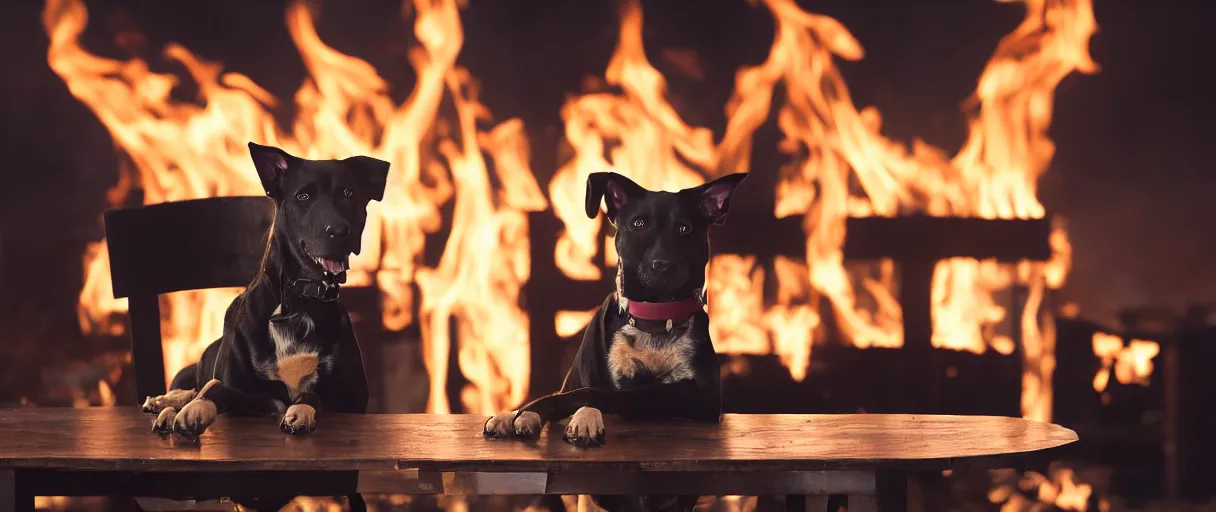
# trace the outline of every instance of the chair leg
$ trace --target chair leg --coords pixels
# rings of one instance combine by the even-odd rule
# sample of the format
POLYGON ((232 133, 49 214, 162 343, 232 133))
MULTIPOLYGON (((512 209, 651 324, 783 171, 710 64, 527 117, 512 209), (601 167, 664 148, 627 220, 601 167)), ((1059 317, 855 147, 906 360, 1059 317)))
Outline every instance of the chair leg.
POLYGON ((0 469, 0 512, 16 512, 18 499, 17 495, 15 471, 11 469, 0 469))
POLYGON ((367 508, 366 504, 361 494, 356 493, 348 496, 349 508, 350 512, 366 512, 367 508))
POLYGON ((34 510, 34 496, 26 494, 19 488, 16 469, 0 469, 0 512, 25 512, 34 510))

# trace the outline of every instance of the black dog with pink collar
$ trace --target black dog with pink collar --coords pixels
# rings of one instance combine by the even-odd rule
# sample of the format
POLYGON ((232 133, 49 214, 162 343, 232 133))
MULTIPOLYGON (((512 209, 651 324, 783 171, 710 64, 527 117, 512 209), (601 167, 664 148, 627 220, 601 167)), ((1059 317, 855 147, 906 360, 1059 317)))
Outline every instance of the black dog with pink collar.
MULTIPOLYGON (((581 446, 595 446, 606 440, 602 414, 644 419, 674 418, 705 422, 721 421, 720 367, 709 334, 709 319, 704 307, 705 269, 710 257, 708 227, 725 222, 732 194, 747 175, 741 173, 724 176, 703 185, 675 192, 649 191, 617 173, 592 173, 587 180, 586 213, 591 219, 599 216, 602 200, 609 220, 616 227, 615 246, 618 256, 617 289, 605 299, 584 332, 583 339, 560 391, 538 399, 514 411, 497 414, 486 421, 484 435, 491 438, 535 437, 544 424, 570 418, 565 430, 565 441, 581 446)), ((612 509, 625 505, 621 498, 595 497, 602 507, 612 509)))

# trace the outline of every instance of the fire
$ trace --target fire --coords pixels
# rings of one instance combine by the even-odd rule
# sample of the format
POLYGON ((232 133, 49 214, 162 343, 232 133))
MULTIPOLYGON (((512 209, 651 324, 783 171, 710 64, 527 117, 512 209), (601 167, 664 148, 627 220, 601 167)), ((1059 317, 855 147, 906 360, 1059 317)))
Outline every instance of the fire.
POLYGON ((1116 379, 1122 384, 1148 385, 1153 369, 1152 359, 1156 357, 1160 351, 1159 344, 1153 341, 1133 339, 1125 346, 1122 338, 1111 334, 1095 332, 1092 338, 1094 354, 1101 360, 1101 367, 1095 375, 1093 383, 1094 389, 1100 393, 1106 390, 1113 369, 1116 379))
MULTIPOLYGON (((805 378, 813 345, 825 339, 820 312, 830 310, 844 340, 860 348, 902 346, 893 263, 844 264, 845 219, 850 216, 895 216, 908 213, 989 218, 1038 218, 1046 215, 1035 190, 1055 151, 1047 133, 1055 87, 1068 73, 1097 71, 1086 50, 1095 26, 1090 0, 1024 0, 1026 17, 997 47, 964 107, 969 137, 954 157, 917 139, 909 146, 883 137, 877 109, 855 107, 834 59, 861 60, 865 50, 838 20, 801 10, 792 0, 762 0, 775 22, 775 35, 766 60, 738 71, 723 139, 714 142, 711 129, 687 124, 667 100, 666 78, 647 61, 642 40, 643 11, 638 0, 622 2, 618 44, 602 80, 604 87, 569 99, 560 112, 574 157, 557 169, 544 194, 528 166, 529 149, 521 120, 511 119, 485 130, 491 114, 477 99, 477 82, 455 62, 464 42, 457 0, 412 2, 418 46, 409 55, 418 80, 406 101, 397 105, 388 94, 389 86, 368 63, 330 48, 317 36, 310 11, 300 2, 291 3, 285 19, 309 74, 295 96, 292 126, 278 126, 271 114, 281 102, 249 79, 170 44, 164 56, 183 64, 199 91, 198 102, 182 102, 169 96, 179 77, 151 72, 145 60, 109 60, 89 53, 77 41, 88 19, 81 0, 48 0, 43 20, 51 41, 47 62, 109 130, 123 156, 118 184, 107 194, 112 205, 126 204, 137 187, 146 204, 220 195, 260 195, 244 149, 246 140, 275 145, 306 158, 336 158, 363 153, 393 162, 384 202, 371 204, 362 254, 352 262, 351 284, 378 286, 387 330, 419 325, 431 384, 429 412, 446 412, 449 350, 454 335, 460 370, 471 384, 460 395, 467 411, 486 412, 514 406, 526 397, 529 366, 528 316, 519 307, 521 285, 530 278, 527 213, 551 208, 566 228, 554 249, 557 266, 569 279, 596 280, 616 261, 596 219, 587 219, 582 210, 585 177, 591 172, 615 170, 652 189, 685 189, 727 172, 748 171, 753 132, 769 118, 778 84, 784 89, 775 118, 784 138, 778 148, 791 159, 780 172, 774 215, 803 217, 807 234, 805 259, 779 258, 768 268, 753 256, 718 254, 707 269, 713 335, 721 353, 778 355, 796 380, 805 378), (425 235, 451 229, 437 265, 422 263, 425 235), (777 295, 765 300, 765 278, 777 295), (439 112, 446 98, 453 113, 439 112)), ((1054 329, 1042 306, 1048 291, 1064 284, 1071 250, 1064 230, 1052 234, 1053 259, 1046 263, 1005 264, 961 258, 938 263, 932 285, 934 347, 1012 354, 1011 325, 1017 321, 1024 355, 1023 416, 1049 420, 1054 352, 1054 329), (1013 285, 1026 288, 1028 298, 1016 319, 997 298, 1013 285)), ((175 373, 220 333, 223 312, 237 290, 210 290, 173 294, 163 298, 167 372, 175 373)), ((79 314, 85 332, 118 334, 125 304, 112 299, 103 240, 87 248, 79 314)), ((561 312, 554 330, 572 336, 589 317, 585 311, 561 312)))
MULTIPOLYGON (((856 109, 833 59, 860 60, 864 53, 859 42, 836 19, 803 11, 791 0, 764 0, 777 28, 767 60, 737 72, 735 93, 726 107, 729 119, 724 139, 715 145, 705 127, 688 127, 664 99, 667 84, 641 51, 641 8, 635 0, 623 4, 618 46, 603 78, 623 93, 591 92, 568 101, 562 111, 568 141, 576 153, 548 185, 555 213, 567 228, 554 251, 558 266, 570 279, 597 279, 602 271, 593 264, 600 223, 581 216, 582 183, 591 171, 616 170, 649 188, 676 189, 695 185, 722 172, 747 171, 751 133, 768 117, 777 84, 787 92, 776 117, 784 138, 779 148, 793 160, 781 173, 774 213, 778 218, 803 214, 808 235, 805 263, 784 259, 775 264, 779 295, 775 305, 763 306, 763 271, 750 256, 720 255, 709 266, 711 331, 720 353, 779 353, 796 380, 804 377, 812 345, 821 337, 817 304, 826 298, 846 339, 858 347, 901 347, 901 317, 894 291, 893 264, 844 265, 842 248, 848 216, 895 216, 909 212, 987 218, 1040 218, 1046 214, 1036 195, 1036 183, 1049 165, 1055 147, 1046 134, 1051 119, 1052 95, 1060 80, 1074 71, 1090 73, 1098 69, 1088 55, 1088 40, 1096 28, 1090 1, 1026 0, 1025 20, 1000 42, 965 107, 970 136, 955 157, 918 140, 909 148, 880 134, 881 117, 875 108, 856 109)), ((1009 335, 984 335, 1019 321, 1025 362, 1022 409, 1026 418, 1049 420, 1051 403, 1050 379, 1054 366, 1054 329, 1041 307, 1047 290, 1061 287, 1068 272, 1070 245, 1061 227, 1050 237, 1054 255, 1050 262, 1010 265, 960 258, 938 263, 933 281, 933 346, 982 353, 990 347, 1009 355, 1013 348, 1009 335), (1016 284, 1030 291, 1020 318, 1010 318, 995 296, 1016 284)))
POLYGON ((332 498, 300 497, 296 497, 288 505, 283 508, 283 511, 292 512, 340 512, 346 509, 340 501, 332 498))
MULTIPOLYGON (((351 285, 377 285, 382 294, 383 326, 396 331, 418 321, 433 393, 427 411, 445 413, 450 320, 456 325, 460 368, 471 383, 462 395, 468 411, 487 412, 515 405, 526 396, 529 353, 526 316, 518 307, 519 290, 530 269, 525 212, 545 209, 547 203, 527 164, 529 151, 520 120, 512 119, 487 130, 478 127, 491 119, 488 110, 477 101, 477 85, 468 72, 454 64, 463 42, 457 0, 413 2, 415 36, 420 43, 409 56, 419 81, 406 101, 398 106, 390 99, 388 85, 368 63, 329 48, 317 36, 311 14, 301 1, 290 4, 285 20, 310 74, 295 95, 296 118, 290 127, 278 127, 271 113, 281 102, 245 76, 199 58, 182 46, 169 44, 163 55, 184 65, 199 91, 198 102, 184 102, 169 97, 179 77, 152 72, 143 59, 113 60, 88 53, 77 40, 87 24, 87 12, 81 0, 48 0, 42 18, 51 41, 47 61, 78 99, 91 108, 110 133, 123 156, 118 184, 107 194, 112 205, 126 205, 133 189, 140 188, 145 204, 214 196, 262 194, 244 147, 247 141, 275 145, 304 158, 341 158, 360 153, 393 163, 384 201, 370 204, 362 254, 352 260, 351 285), (450 204, 454 211, 446 250, 436 268, 421 265, 424 236, 443 227, 439 209, 450 204), (440 103, 447 97, 456 107, 450 119, 439 116, 440 103), (493 187, 483 152, 490 155, 498 185, 493 187), (415 284, 423 296, 418 302, 412 294, 415 284)), ((206 344, 220 335, 224 311, 239 289, 180 292, 161 298, 167 378, 197 357, 206 344)), ((120 334, 125 303, 113 300, 103 240, 86 250, 79 315, 83 332, 120 334)))
POLYGON ((680 158, 702 168, 714 168, 717 161, 717 153, 709 128, 687 126, 664 97, 666 85, 664 77, 647 62, 642 43, 642 14, 640 5, 635 0, 623 4, 618 45, 605 74, 607 85, 623 88, 623 97, 607 92, 596 92, 582 95, 568 101, 561 110, 567 141, 574 149, 574 157, 558 169, 548 187, 554 214, 563 221, 566 230, 555 245, 555 260, 558 268, 570 278, 580 280, 597 280, 602 270, 591 262, 598 251, 600 220, 585 217, 583 204, 587 177, 593 172, 612 171, 631 177, 641 186, 651 189, 683 189, 705 183, 703 173, 684 164, 680 158), (604 158, 605 149, 611 143, 620 144, 609 151, 608 159, 604 158))
MULTIPOLYGON (((1044 504, 1053 506, 1059 509, 1085 512, 1088 508, 1093 489, 1093 485, 1077 480, 1077 474, 1071 468, 1063 467, 1053 463, 1046 476, 1032 470, 1021 474, 1013 470, 995 470, 991 472, 997 483, 988 494, 989 502, 1001 505, 1002 512, 1018 512, 1028 510, 1042 510, 1044 504)), ((1099 510, 1109 510, 1109 501, 1102 497, 1098 500, 1099 510)))

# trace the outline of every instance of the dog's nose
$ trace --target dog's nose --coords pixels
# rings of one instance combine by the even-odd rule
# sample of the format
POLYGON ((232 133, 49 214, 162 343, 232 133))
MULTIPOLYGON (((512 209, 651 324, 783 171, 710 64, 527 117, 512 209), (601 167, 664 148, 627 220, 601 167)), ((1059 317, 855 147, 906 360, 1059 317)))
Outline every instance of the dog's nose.
POLYGON ((337 226, 331 225, 326 227, 326 234, 332 239, 339 239, 337 240, 345 239, 349 233, 349 227, 345 226, 337 226))
POLYGON ((669 260, 655 260, 652 262, 652 266, 655 271, 662 272, 667 272, 671 267, 673 263, 669 260))

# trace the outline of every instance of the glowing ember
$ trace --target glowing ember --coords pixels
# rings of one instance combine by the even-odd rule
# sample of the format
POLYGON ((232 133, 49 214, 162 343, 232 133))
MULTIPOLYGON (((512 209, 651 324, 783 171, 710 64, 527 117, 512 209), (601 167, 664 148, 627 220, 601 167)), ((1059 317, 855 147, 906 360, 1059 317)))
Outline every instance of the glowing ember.
POLYGON ((1106 390, 1112 371, 1120 384, 1148 385, 1153 369, 1152 359, 1158 355, 1160 348, 1158 343, 1146 340, 1133 339, 1125 346, 1122 338, 1111 334, 1095 332, 1092 339, 1094 353, 1101 361, 1101 367, 1095 375, 1093 383, 1094 389, 1100 393, 1106 390))

